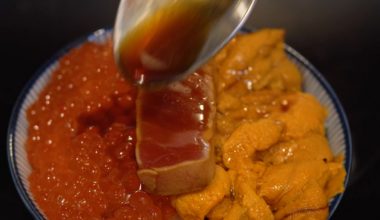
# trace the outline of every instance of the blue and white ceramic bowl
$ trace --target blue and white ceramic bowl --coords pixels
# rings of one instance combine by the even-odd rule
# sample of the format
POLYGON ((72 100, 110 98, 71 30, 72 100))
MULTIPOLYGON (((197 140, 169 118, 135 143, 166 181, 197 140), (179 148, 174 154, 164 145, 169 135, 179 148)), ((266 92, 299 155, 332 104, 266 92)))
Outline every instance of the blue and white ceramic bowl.
MULTIPOLYGON (((13 111, 10 122, 8 132, 8 157, 11 174, 18 192, 27 208, 36 219, 46 219, 46 217, 41 211, 35 202, 33 197, 29 190, 29 182, 28 177, 31 173, 32 169, 27 159, 27 155, 24 144, 27 138, 27 133, 28 123, 26 117, 26 109, 37 100, 39 94, 48 82, 53 71, 57 68, 60 57, 70 51, 71 49, 79 46, 85 42, 90 41, 100 44, 104 44, 112 35, 112 29, 101 29, 84 38, 82 38, 68 45, 54 56, 40 68, 26 86, 18 99, 13 111)), ((345 183, 345 187, 349 177, 351 163, 352 147, 348 123, 343 109, 335 93, 322 75, 300 54, 290 47, 286 45, 285 47, 288 57, 298 68, 301 72, 303 77, 303 91, 311 94, 324 106, 328 109, 329 113, 325 125, 329 144, 335 156, 345 152, 344 166, 347 171, 345 183)), ((330 201, 330 218, 344 194, 339 194, 330 201)), ((248 32, 246 29, 241 32, 248 32)))

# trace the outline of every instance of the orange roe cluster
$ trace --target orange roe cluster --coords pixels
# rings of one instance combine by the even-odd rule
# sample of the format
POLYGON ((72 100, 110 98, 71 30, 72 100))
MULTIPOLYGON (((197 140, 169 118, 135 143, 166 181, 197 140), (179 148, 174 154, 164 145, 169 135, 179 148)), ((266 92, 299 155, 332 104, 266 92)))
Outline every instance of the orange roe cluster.
POLYGON ((27 117, 29 124, 29 134, 26 144, 27 155, 33 170, 29 178, 31 191, 37 204, 49 219, 81 219, 85 220, 116 219, 142 219, 151 220, 171 219, 175 214, 175 210, 171 205, 170 197, 166 196, 150 195, 144 191, 137 174, 137 164, 135 156, 136 134, 135 128, 136 120, 135 100, 137 95, 137 89, 123 78, 115 64, 112 49, 112 41, 104 45, 99 45, 92 43, 86 43, 79 47, 72 50, 60 59, 57 69, 52 74, 49 82, 39 96, 38 100, 27 109, 27 117))

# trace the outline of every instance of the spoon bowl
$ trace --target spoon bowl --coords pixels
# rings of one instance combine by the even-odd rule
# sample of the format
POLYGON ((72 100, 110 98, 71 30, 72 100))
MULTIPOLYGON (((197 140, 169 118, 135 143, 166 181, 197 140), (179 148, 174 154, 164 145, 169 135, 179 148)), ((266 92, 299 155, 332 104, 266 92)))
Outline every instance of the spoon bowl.
POLYGON ((118 11, 114 31, 114 48, 115 60, 126 77, 138 85, 160 84, 175 81, 195 71, 225 46, 245 22, 252 10, 255 0, 163 0, 150 0, 146 1, 134 0, 121 0, 118 11))

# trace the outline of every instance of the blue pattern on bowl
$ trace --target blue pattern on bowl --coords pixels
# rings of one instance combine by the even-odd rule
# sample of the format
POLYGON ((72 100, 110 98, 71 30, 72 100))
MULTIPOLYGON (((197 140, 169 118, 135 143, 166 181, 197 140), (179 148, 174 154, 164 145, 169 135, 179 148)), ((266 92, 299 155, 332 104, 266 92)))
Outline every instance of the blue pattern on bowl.
MULTIPOLYGON (((57 68, 59 58, 74 48, 87 41, 103 44, 111 38, 112 34, 112 29, 101 29, 86 37, 78 40, 70 44, 54 56, 39 69, 26 86, 19 97, 13 111, 10 122, 8 132, 8 148, 7 146, 9 164, 13 180, 17 190, 27 208, 36 219, 46 219, 46 217, 37 206, 29 189, 29 184, 28 177, 32 170, 28 161, 24 144, 27 138, 28 123, 26 117, 26 109, 37 100, 39 94, 48 82, 53 71, 57 68)), ((327 136, 330 146, 335 156, 345 152, 344 165, 347 171, 345 186, 347 185, 351 166, 351 159, 352 153, 351 140, 348 123, 342 107, 337 97, 331 87, 320 73, 301 55, 289 46, 285 45, 285 49, 288 57, 298 68, 301 71, 303 79, 303 91, 314 95, 320 103, 328 109, 329 113, 325 124, 327 136)), ((344 194, 339 194, 332 199, 329 204, 330 212, 329 218, 331 217, 341 199, 344 194)), ((250 32, 246 28, 241 32, 250 32)))

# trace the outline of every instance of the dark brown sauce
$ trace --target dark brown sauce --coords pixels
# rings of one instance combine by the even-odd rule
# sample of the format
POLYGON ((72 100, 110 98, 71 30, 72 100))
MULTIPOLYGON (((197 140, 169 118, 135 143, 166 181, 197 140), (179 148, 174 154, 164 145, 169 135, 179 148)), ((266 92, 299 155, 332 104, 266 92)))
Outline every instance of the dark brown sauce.
POLYGON ((223 11, 227 9, 230 1, 219 0, 218 3, 206 3, 209 1, 182 1, 176 2, 162 9, 158 10, 143 21, 130 33, 122 40, 118 54, 118 63, 125 75, 131 80, 137 84, 141 85, 164 81, 174 78, 188 69, 196 60, 206 42, 209 31, 214 21, 222 15, 223 11))

